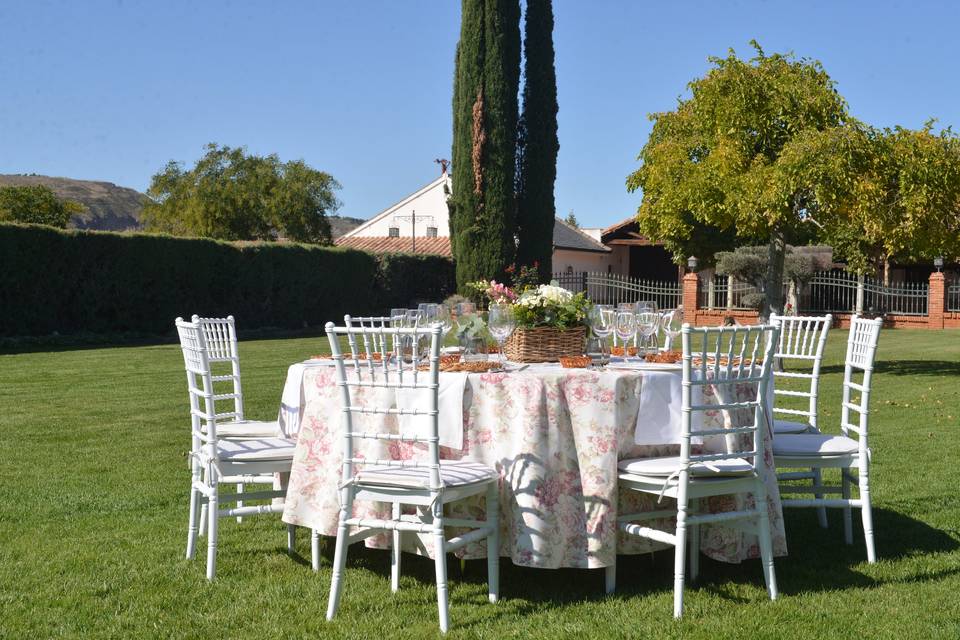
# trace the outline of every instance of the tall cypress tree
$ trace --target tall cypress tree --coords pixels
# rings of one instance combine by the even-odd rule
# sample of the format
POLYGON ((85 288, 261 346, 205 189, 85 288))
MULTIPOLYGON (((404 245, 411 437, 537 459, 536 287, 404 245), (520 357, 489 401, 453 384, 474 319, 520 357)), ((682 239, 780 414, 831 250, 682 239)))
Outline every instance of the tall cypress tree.
POLYGON ((466 282, 502 276, 506 267, 513 262, 515 250, 515 197, 514 192, 520 55, 519 0, 463 0, 460 42, 457 47, 453 106, 452 193, 449 199, 452 251, 456 261, 457 283, 461 290, 466 282))
POLYGON ((544 281, 549 280, 551 273, 553 227, 555 220, 554 188, 559 144, 557 133, 557 118, 558 106, 552 34, 554 26, 552 0, 527 0, 524 34, 524 70, 523 109, 519 124, 516 189, 517 193, 517 232, 518 236, 517 259, 518 264, 530 266, 538 262, 540 278, 544 281))

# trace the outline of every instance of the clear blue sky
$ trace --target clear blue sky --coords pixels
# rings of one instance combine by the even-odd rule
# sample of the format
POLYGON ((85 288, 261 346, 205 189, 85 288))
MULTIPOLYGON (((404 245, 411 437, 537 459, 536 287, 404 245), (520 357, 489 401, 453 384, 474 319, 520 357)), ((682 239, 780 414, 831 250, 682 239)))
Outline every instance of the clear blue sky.
MULTIPOLYGON (((210 141, 305 161, 334 175, 343 184, 341 214, 367 218, 435 177, 434 158, 450 156, 452 76, 460 7, 458 0, 338 2, 171 1, 84 1, 0 0, 0 173, 35 173, 108 181, 142 190, 169 159, 193 163, 210 141)), ((876 125, 919 127, 932 116, 945 125, 960 125, 960 2, 632 2, 555 0, 560 150, 556 199, 559 215, 573 210, 584 226, 604 226, 634 213, 640 195, 627 193, 623 185, 650 130, 647 113, 670 109, 689 81, 707 71, 709 55, 723 55, 729 47, 749 55, 749 40, 756 37, 768 52, 787 50, 821 60, 858 117, 876 125)))

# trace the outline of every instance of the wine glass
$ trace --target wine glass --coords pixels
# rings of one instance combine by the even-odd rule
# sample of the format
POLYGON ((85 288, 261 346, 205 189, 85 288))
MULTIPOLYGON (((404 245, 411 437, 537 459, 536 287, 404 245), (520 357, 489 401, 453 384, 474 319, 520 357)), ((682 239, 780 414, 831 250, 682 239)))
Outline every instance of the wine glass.
POLYGON ((627 355, 628 342, 636 336, 636 317, 632 309, 627 310, 617 310, 615 318, 615 335, 622 341, 625 359, 627 355))
POLYGON ((499 349, 501 365, 505 364, 505 359, 503 349, 503 345, 506 340, 515 329, 516 322, 512 307, 510 304, 495 304, 490 304, 488 319, 488 330, 497 342, 499 349))
POLYGON ((662 327, 668 338, 668 343, 666 346, 671 349, 675 349, 673 343, 681 331, 683 323, 683 306, 678 304, 677 308, 665 313, 662 320, 662 327))
POLYGON ((441 304, 436 307, 435 321, 441 325, 441 344, 445 339, 446 337, 452 329, 453 325, 453 319, 449 308, 446 304, 441 304))
POLYGON ((655 336, 660 325, 660 317, 657 311, 656 304, 651 301, 642 301, 637 303, 637 310, 636 314, 638 330, 643 338, 642 345, 644 352, 648 352, 652 339, 655 343, 655 336))
POLYGON ((606 357, 604 346, 607 338, 614 330, 614 310, 612 305, 598 304, 591 309, 589 318, 591 328, 595 336, 599 339, 601 347, 601 361, 606 357))
POLYGON ((404 326, 404 320, 406 316, 407 312, 407 308, 391 308, 390 313, 391 327, 398 328, 404 326))

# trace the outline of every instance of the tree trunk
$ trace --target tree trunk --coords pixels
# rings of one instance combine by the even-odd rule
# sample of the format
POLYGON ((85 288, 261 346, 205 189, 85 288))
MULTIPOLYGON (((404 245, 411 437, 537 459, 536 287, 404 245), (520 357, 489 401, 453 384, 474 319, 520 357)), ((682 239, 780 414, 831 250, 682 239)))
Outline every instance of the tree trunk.
POLYGON ((761 311, 761 318, 764 322, 768 320, 771 313, 781 314, 783 310, 783 274, 786 244, 784 234, 782 229, 775 227, 771 232, 768 248, 768 262, 764 301, 763 307, 761 311))

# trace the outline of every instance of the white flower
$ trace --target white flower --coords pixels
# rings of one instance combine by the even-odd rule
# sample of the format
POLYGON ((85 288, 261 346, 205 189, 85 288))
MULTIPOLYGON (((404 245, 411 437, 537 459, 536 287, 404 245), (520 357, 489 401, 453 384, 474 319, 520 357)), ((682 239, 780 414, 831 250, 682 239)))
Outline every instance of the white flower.
POLYGON ((573 295, 570 291, 559 286, 547 285, 540 285, 537 289, 538 295, 546 301, 559 304, 564 303, 572 299, 573 295))

